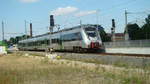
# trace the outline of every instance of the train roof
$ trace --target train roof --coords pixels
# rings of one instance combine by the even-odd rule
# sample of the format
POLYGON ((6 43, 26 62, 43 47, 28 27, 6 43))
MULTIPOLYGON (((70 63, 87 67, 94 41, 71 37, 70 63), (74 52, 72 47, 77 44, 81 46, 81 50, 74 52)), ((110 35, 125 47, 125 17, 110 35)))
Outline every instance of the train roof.
MULTIPOLYGON (((69 28, 66 28, 62 30, 53 32, 52 34, 58 33, 61 32, 67 31, 79 28, 84 27, 89 27, 90 26, 95 27, 95 25, 87 24, 83 25, 81 25, 69 28)), ((44 36, 50 34, 50 32, 40 35, 39 35, 32 37, 32 38, 44 36)))
POLYGON ((55 34, 60 32, 69 31, 75 29, 81 28, 82 26, 82 28, 89 27, 96 27, 96 25, 90 24, 85 24, 81 25, 69 28, 66 28, 62 30, 50 33, 50 32, 43 34, 35 36, 31 38, 25 39, 18 42, 20 42, 32 39, 39 37, 46 36, 46 35, 55 34))

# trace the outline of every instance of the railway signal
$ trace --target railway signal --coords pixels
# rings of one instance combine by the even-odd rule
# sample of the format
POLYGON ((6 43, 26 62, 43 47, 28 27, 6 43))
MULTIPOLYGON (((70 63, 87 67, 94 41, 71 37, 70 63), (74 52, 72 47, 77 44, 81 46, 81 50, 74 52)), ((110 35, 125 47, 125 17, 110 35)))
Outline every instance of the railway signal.
POLYGON ((112 26, 111 30, 112 36, 112 41, 115 41, 115 21, 116 20, 112 19, 112 26))

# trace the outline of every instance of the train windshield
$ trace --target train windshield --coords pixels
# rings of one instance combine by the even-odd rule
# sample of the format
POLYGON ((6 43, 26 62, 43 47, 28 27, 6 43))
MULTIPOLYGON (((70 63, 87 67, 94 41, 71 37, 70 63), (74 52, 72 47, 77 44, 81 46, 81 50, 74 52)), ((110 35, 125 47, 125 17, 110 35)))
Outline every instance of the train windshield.
POLYGON ((96 28, 90 27, 89 27, 85 28, 85 30, 86 34, 90 37, 96 37, 97 33, 96 35, 96 28))
POLYGON ((96 31, 96 28, 91 27, 87 27, 86 29, 85 27, 85 31, 96 31))
POLYGON ((96 33, 94 32, 87 32, 87 35, 91 37, 96 37, 96 33))

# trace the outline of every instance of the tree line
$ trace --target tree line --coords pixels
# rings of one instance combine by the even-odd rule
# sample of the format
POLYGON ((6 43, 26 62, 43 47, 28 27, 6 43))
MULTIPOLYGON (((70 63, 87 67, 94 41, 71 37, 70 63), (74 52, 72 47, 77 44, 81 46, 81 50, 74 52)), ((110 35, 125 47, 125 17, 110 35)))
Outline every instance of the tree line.
POLYGON ((4 40, 3 42, 5 43, 9 46, 10 46, 14 44, 19 44, 17 43, 21 40, 23 40, 31 37, 28 35, 23 35, 21 36, 12 37, 8 40, 4 40))
MULTIPOLYGON (((127 26, 130 40, 139 40, 150 39, 150 13, 147 17, 146 19, 145 17, 145 21, 144 25, 141 26, 141 27, 137 24, 136 23, 132 24, 128 24, 127 26)), ((105 42, 110 42, 111 40, 111 36, 109 35, 107 35, 109 34, 105 32, 104 29, 102 29, 99 31, 102 41, 105 42)))
POLYGON ((145 24, 143 26, 139 27, 139 25, 135 23, 133 24, 128 24, 127 26, 130 39, 131 40, 137 40, 150 39, 150 16, 149 14, 147 18, 145 18, 145 24))

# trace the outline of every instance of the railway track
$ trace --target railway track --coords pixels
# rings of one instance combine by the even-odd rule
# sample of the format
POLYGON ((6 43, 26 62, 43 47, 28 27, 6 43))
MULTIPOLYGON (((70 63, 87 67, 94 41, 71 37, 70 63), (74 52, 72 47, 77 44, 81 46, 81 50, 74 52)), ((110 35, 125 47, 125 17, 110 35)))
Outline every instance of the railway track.
MULTIPOLYGON (((116 54, 112 53, 82 53, 66 52, 53 52, 54 56, 56 53, 56 55, 61 57, 63 59, 78 61, 88 62, 89 63, 104 64, 108 64, 113 65, 113 64, 115 65, 116 64, 120 66, 124 66, 128 65, 126 66, 142 67, 149 66, 150 64, 150 55, 138 54, 126 54, 114 53, 116 54)), ((17 51, 22 53, 25 54, 29 53, 27 54, 29 55, 45 57, 47 52, 48 53, 50 52, 38 51, 17 51)))
MULTIPOLYGON (((94 53, 94 52, 88 52, 88 53, 86 52, 86 53, 84 53, 82 52, 82 53, 80 53, 78 52, 78 53, 72 52, 72 51, 57 51, 52 53, 64 53, 64 54, 67 54, 68 53, 68 54, 85 54, 85 55, 88 54, 88 55, 100 55, 100 56, 128 56, 128 57, 150 57, 150 54, 123 54, 123 53, 94 53)), ((34 52, 37 53, 38 52, 38 53, 43 53, 44 54, 44 53, 48 53, 44 51, 26 51, 26 52, 34 52)), ((48 52, 49 53, 49 52, 48 52)))
POLYGON ((125 56, 138 57, 150 57, 150 54, 132 54, 118 53, 111 53, 97 52, 84 52, 86 53, 80 52, 76 53, 71 51, 67 51, 61 52, 56 51, 55 53, 68 53, 81 54, 88 54, 99 55, 103 56, 101 55, 105 56, 109 55, 116 56, 125 56))
POLYGON ((117 53, 98 53, 101 55, 108 55, 121 56, 126 56, 139 57, 150 57, 150 55, 148 54, 129 54, 117 53))

